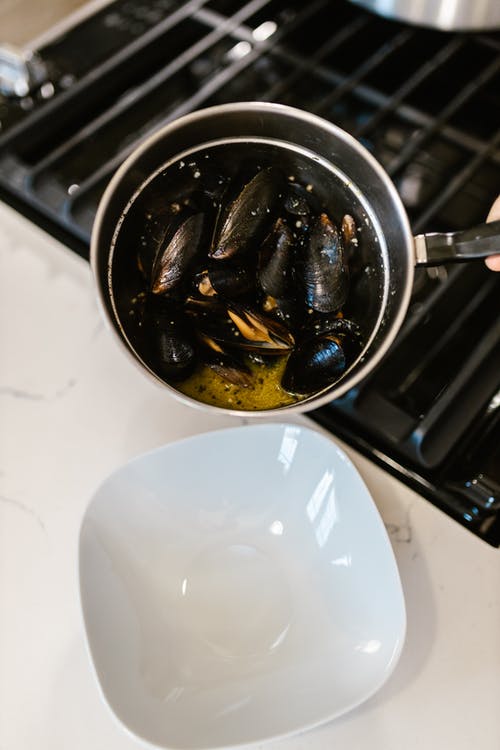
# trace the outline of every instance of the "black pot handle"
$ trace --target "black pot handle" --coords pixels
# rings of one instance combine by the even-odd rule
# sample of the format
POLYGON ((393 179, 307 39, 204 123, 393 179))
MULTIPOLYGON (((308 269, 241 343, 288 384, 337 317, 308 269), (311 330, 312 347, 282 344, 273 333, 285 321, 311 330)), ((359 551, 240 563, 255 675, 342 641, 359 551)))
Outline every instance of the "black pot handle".
POLYGON ((496 254, 500 254, 500 220, 488 222, 466 230, 448 233, 433 233, 417 235, 414 239, 415 244, 416 266, 436 265, 448 262, 458 262, 484 258, 496 254))

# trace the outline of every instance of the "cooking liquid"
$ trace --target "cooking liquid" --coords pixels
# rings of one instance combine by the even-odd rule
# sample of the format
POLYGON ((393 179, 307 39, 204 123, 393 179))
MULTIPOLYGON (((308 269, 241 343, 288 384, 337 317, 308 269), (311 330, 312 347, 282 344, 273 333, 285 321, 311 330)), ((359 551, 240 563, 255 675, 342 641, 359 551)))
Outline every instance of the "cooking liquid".
POLYGON ((285 369, 287 356, 273 357, 269 364, 247 363, 254 377, 254 385, 243 387, 230 384, 206 366, 199 366, 194 374, 184 381, 177 385, 178 390, 188 396, 204 403, 224 407, 229 409, 266 410, 293 403, 302 398, 288 393, 280 385, 282 376, 285 369))

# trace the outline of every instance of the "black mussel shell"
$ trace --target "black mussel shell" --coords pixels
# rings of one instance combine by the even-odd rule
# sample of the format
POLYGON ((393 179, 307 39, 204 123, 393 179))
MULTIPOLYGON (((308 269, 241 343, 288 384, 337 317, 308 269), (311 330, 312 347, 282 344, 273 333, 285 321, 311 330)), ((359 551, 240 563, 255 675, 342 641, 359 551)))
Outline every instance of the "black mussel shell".
POLYGON ((313 337, 305 340, 298 345, 289 356, 282 380, 282 387, 289 393, 301 395, 307 395, 323 389, 337 381, 343 373, 346 367, 346 358, 338 339, 327 337, 313 337))
POLYGON ((296 330, 300 327, 303 315, 303 310, 302 306, 298 304, 297 300, 292 298, 277 298, 267 295, 262 302, 262 311, 266 314, 284 324, 288 329, 292 331, 296 330))
POLYGON ((311 215, 319 213, 320 209, 320 204, 313 192, 309 190, 302 184, 298 182, 289 182, 286 187, 283 205, 286 212, 294 219, 301 219, 307 223, 311 215))
POLYGON ((153 268, 151 284, 151 289, 154 294, 165 294, 177 286, 192 265, 199 251, 203 235, 204 216, 201 212, 189 216, 181 222, 178 228, 171 237, 167 234, 160 248, 153 268))
POLYGON ((195 286, 200 293, 205 296, 209 296, 220 295, 224 297, 239 297, 248 293, 255 287, 255 273, 250 271, 247 267, 241 266, 237 267, 226 263, 205 269, 195 276, 195 286))
POLYGON ((266 238, 260 250, 259 257, 258 280, 262 289, 266 294, 276 298, 285 298, 290 291, 294 240, 293 232, 282 219, 278 218, 269 234, 266 238))
POLYGON ((306 329, 311 335, 323 335, 328 334, 332 335, 346 336, 354 339, 360 336, 360 330, 358 325, 353 321, 347 318, 338 316, 338 315, 315 313, 308 317, 306 329))
POLYGON ((348 295, 349 285, 349 278, 347 266, 345 262, 343 244, 340 234, 336 226, 324 212, 312 225, 309 241, 304 248, 302 275, 306 304, 311 308, 320 312, 329 313, 337 311, 344 305, 348 295))
POLYGON ((212 247, 209 256, 220 261, 243 254, 254 248, 256 252, 271 223, 279 195, 281 182, 280 174, 274 168, 267 168, 258 172, 244 187, 226 211, 221 213, 221 229, 216 231, 212 247))
POLYGON ((166 300, 159 303, 151 295, 146 302, 144 321, 147 325, 149 349, 152 360, 152 369, 168 381, 177 382, 186 379, 194 370, 196 363, 196 350, 194 332, 188 319, 182 311, 175 305, 166 300))

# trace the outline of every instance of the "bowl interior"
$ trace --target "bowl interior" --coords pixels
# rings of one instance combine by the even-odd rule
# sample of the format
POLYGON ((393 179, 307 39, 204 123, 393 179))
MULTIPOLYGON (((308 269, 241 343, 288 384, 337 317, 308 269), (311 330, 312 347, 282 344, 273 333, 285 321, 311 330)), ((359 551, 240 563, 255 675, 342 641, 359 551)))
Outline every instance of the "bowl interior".
POLYGON ((90 652, 103 695, 120 721, 132 732, 155 745, 172 748, 209 748, 251 743, 296 732, 338 716, 366 699, 384 683, 397 661, 404 640, 405 610, 398 572, 385 529, 369 493, 349 460, 329 439, 312 430, 291 425, 269 424, 233 428, 180 441, 135 459, 108 478, 95 493, 84 519, 80 539, 80 582, 83 613, 90 652))

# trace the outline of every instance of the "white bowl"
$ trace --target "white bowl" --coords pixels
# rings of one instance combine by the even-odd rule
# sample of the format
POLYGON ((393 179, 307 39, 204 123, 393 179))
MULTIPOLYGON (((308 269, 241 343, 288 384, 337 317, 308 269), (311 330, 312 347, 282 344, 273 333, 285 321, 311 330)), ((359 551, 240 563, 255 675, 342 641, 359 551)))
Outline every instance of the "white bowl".
POLYGON ((366 487, 348 458, 331 440, 310 429, 284 424, 260 424, 212 432, 165 446, 133 460, 108 478, 97 490, 84 517, 80 539, 80 593, 89 648, 102 693, 116 716, 132 733, 157 746, 190 750, 247 744, 298 732, 337 717, 368 698, 385 683, 399 657, 405 634, 405 606, 398 571, 385 528, 366 487))

